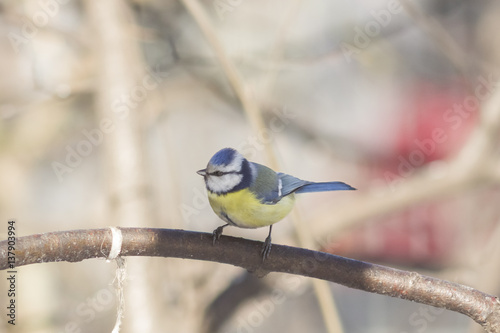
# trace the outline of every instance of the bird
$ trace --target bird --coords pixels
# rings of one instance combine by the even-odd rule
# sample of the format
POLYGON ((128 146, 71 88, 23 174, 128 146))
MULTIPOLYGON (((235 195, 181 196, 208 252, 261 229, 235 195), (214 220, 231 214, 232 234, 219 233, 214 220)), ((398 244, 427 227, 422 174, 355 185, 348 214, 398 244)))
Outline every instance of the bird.
POLYGON ((348 190, 357 190, 344 182, 337 181, 327 182, 316 182, 306 181, 284 173, 276 172, 270 168, 260 164, 248 161, 243 155, 233 148, 223 148, 214 154, 205 168, 197 171, 198 174, 204 177, 209 202, 216 215, 226 223, 213 231, 213 246, 221 236, 225 227, 232 226, 243 228, 257 228, 269 226, 269 232, 261 251, 261 256, 263 261, 269 256, 271 249, 271 234, 273 224, 283 219, 293 208, 295 201, 295 194, 329 191, 348 190))

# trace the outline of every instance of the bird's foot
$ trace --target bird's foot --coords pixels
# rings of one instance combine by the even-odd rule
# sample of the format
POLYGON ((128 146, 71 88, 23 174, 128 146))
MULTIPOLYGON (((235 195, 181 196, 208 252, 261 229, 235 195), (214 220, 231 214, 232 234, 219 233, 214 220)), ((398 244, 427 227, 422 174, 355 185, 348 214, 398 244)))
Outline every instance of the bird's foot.
POLYGON ((272 245, 270 236, 269 236, 266 238, 261 251, 262 261, 263 263, 270 254, 272 245))
POLYGON ((228 224, 221 226, 215 229, 212 234, 213 234, 213 245, 215 245, 216 241, 220 238, 223 232, 223 230, 228 224))

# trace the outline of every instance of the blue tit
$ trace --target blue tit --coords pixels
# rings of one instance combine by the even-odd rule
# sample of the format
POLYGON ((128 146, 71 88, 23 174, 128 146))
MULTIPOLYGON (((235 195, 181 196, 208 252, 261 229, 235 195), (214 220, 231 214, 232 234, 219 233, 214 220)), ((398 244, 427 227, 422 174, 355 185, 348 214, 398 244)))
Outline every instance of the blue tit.
POLYGON ((214 211, 226 224, 219 227, 213 231, 213 244, 221 236, 224 228, 230 225, 242 228, 256 228, 269 226, 269 233, 266 239, 261 254, 264 261, 271 251, 271 237, 272 225, 285 217, 292 210, 295 200, 295 193, 301 193, 342 190, 354 190, 356 189, 342 182, 315 182, 305 181, 283 173, 276 172, 266 166, 248 161, 238 152, 231 148, 224 148, 213 155, 205 169, 196 172, 203 177, 207 188, 209 203, 214 211))

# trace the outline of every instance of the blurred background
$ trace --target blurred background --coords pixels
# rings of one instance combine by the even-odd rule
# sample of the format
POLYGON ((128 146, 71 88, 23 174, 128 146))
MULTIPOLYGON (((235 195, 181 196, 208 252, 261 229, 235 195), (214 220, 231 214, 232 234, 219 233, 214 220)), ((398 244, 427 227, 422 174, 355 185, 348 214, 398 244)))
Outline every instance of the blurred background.
MULTIPOLYGON (((410 270, 464 284, 495 295, 500 294, 500 159, 499 155, 500 95, 498 88, 500 57, 500 3, 490 0, 470 1, 287 1, 209 0, 159 1, 3 0, 0 4, 0 220, 4 222, 0 234, 5 240, 8 219, 16 219, 17 236, 65 230, 121 226, 173 228, 211 232, 222 223, 209 207, 202 178, 195 174, 219 148, 235 147, 248 158, 310 181, 342 180, 359 189, 356 193, 336 192, 299 196, 295 218, 287 218, 274 227, 273 242, 319 249, 344 256, 410 270)), ((260 279, 236 267, 190 260, 127 257, 126 307, 122 332, 440 332, 481 332, 481 327, 466 317, 448 311, 328 284, 290 275, 272 274, 260 279)), ((79 263, 46 263, 19 268, 17 326, 0 321, 0 332, 111 332, 115 321, 117 304, 113 282, 117 265, 100 260, 89 260, 79 263)), ((227 228, 225 234, 264 241, 268 231, 227 228)), ((0 288, 7 290, 6 279, 0 279, 0 288)))

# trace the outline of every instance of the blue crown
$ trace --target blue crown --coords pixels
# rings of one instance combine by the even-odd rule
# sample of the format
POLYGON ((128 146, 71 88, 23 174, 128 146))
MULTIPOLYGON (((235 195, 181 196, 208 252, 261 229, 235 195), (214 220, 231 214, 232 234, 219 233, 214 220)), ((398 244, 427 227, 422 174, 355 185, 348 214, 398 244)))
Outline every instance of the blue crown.
POLYGON ((227 165, 231 163, 238 152, 234 149, 230 148, 224 148, 219 151, 215 154, 213 156, 210 160, 209 163, 213 165, 227 165))

